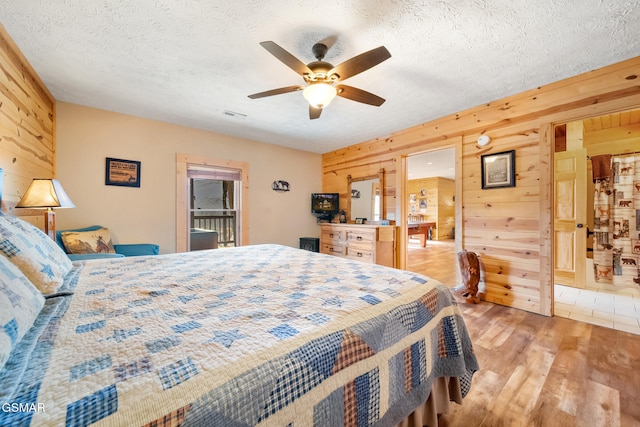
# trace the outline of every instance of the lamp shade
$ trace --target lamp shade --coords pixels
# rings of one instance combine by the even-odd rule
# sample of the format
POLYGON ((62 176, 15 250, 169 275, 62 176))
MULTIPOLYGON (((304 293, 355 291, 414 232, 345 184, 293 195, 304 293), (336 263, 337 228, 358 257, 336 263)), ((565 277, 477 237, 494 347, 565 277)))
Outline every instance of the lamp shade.
POLYGON ((324 108, 335 98, 337 91, 335 87, 329 84, 320 82, 311 84, 304 89, 303 94, 305 98, 313 107, 318 108, 324 108))
POLYGON ((19 202, 16 206, 18 208, 74 208, 75 206, 66 193, 58 180, 52 179, 34 179, 19 202))

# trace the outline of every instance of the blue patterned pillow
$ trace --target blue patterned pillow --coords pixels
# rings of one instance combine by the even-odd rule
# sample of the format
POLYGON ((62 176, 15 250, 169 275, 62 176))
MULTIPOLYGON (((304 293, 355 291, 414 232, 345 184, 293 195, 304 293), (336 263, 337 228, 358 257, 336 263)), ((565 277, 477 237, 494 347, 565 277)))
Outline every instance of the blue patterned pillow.
POLYGON ((12 350, 31 327, 44 304, 44 296, 33 286, 19 269, 4 257, 0 255, 0 371, 5 364, 12 350))
POLYGON ((16 217, 2 215, 0 219, 0 253, 18 267, 31 283, 44 294, 53 293, 62 285, 65 276, 72 268, 71 261, 61 248, 50 238, 35 226, 16 217))

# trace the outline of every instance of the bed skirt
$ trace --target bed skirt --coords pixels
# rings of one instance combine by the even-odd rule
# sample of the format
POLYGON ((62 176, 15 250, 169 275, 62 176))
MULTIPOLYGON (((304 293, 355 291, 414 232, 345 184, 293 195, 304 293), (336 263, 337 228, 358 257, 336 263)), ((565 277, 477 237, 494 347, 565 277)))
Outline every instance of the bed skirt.
POLYGON ((438 415, 448 413, 450 409, 450 400, 460 404, 462 403, 462 394, 458 377, 440 377, 435 380, 429 397, 425 403, 421 405, 405 419, 395 426, 398 427, 438 427, 438 415))

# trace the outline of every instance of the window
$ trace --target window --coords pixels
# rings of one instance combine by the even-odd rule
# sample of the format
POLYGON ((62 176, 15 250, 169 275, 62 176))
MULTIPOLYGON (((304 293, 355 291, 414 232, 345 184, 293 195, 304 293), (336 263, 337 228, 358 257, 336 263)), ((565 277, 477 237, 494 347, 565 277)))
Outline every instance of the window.
POLYGON ((176 251, 181 252, 187 251, 190 246, 191 231, 195 229, 214 230, 218 232, 218 246, 239 246, 248 244, 248 218, 247 211, 248 189, 248 163, 220 160, 182 154, 177 154, 177 210, 176 251))
POLYGON ((190 228, 193 229, 218 231, 218 245, 223 247, 238 246, 235 238, 241 234, 238 228, 238 209, 237 196, 241 191, 242 176, 241 170, 188 164, 187 173, 190 180, 190 228))

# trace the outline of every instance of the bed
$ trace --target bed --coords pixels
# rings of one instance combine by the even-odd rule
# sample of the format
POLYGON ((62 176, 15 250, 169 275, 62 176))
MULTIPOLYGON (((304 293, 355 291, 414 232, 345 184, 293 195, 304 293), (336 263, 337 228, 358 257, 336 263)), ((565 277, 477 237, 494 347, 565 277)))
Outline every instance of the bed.
MULTIPOLYGON (((477 363, 460 310, 448 289, 432 279, 414 273, 272 244, 153 256, 81 261, 68 265, 45 240, 35 243, 37 232, 12 219, 5 229, 0 215, 0 270, 13 289, 23 289, 22 303, 31 308, 17 312, 18 326, 10 336, 12 345, 0 373, 0 425, 193 426, 394 426, 437 421, 434 414, 451 399, 458 401, 468 392, 477 363), (8 241, 25 238, 28 233, 30 243, 53 264, 49 278, 62 274, 59 285, 43 293, 28 286, 39 280, 6 249, 8 241), (31 325, 19 316, 28 310, 35 313, 31 325), (15 227, 29 231, 16 234, 15 227)), ((8 299, 20 300, 4 287, 8 299)))

